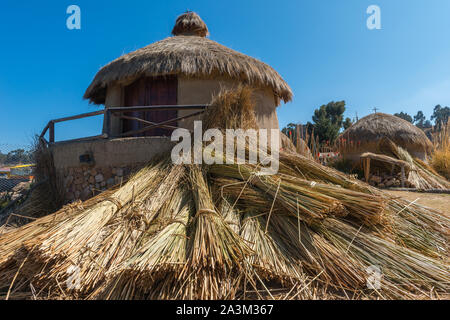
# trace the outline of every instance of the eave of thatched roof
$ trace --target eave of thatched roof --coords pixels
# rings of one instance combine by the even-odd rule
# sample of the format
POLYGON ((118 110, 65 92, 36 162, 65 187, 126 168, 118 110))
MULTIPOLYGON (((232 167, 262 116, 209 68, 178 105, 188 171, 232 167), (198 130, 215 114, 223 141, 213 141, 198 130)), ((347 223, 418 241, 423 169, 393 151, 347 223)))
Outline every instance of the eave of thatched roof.
POLYGON ((138 50, 122 56, 101 68, 84 94, 84 98, 96 104, 104 104, 107 86, 123 81, 128 81, 143 76, 151 76, 177 74, 193 77, 211 78, 216 77, 225 77, 235 79, 247 84, 272 88, 275 95, 286 102, 291 100, 292 96, 291 89, 276 71, 268 65, 256 59, 233 50, 205 37, 177 35, 157 42, 138 50))
POLYGON ((344 139, 348 142, 351 141, 354 148, 363 150, 366 145, 375 143, 382 138, 388 138, 400 146, 408 150, 422 151, 427 153, 431 152, 432 146, 431 142, 422 130, 418 128, 409 122, 393 115, 381 113, 373 113, 361 119, 341 134, 339 139, 344 139))

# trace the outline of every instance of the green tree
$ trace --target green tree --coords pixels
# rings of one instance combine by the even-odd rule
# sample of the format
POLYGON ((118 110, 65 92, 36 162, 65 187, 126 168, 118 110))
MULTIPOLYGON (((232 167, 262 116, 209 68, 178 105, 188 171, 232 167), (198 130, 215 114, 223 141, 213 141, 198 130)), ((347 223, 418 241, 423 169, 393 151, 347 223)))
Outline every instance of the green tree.
POLYGON ((424 124, 424 128, 423 126, 424 129, 431 128, 432 128, 432 124, 430 120, 426 120, 424 124))
POLYGON ((416 115, 414 117, 414 121, 413 123, 419 128, 424 129, 431 128, 432 126, 432 125, 429 119, 428 121, 422 111, 418 111, 416 115))
POLYGON ((319 138, 319 142, 322 143, 327 142, 331 144, 337 137, 341 128, 342 128, 345 109, 345 101, 340 101, 336 102, 332 101, 326 105, 322 105, 320 108, 315 110, 312 119, 314 123, 314 129, 319 138))
POLYGON ((413 123, 413 118, 408 114, 402 111, 403 112, 397 113, 395 113, 394 116, 396 116, 407 121, 411 123, 413 123))
POLYGON ((447 122, 450 116, 450 109, 448 106, 444 107, 441 107, 441 105, 436 105, 434 108, 433 113, 430 119, 435 121, 435 125, 437 128, 437 130, 441 130, 442 126, 447 124, 447 122))
POLYGON ((343 123, 343 126, 344 130, 348 129, 353 123, 351 119, 347 117, 343 123))
POLYGON ((417 127, 422 128, 423 128, 426 120, 426 118, 423 113, 422 111, 418 111, 416 115, 414 117, 414 123, 417 127))

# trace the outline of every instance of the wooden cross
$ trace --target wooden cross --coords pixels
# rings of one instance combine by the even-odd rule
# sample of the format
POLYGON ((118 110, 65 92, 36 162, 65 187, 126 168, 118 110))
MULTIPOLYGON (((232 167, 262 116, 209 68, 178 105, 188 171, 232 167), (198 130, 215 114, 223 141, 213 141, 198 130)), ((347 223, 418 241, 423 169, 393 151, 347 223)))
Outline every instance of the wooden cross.
POLYGON ((380 109, 377 109, 375 106, 373 110, 375 114, 376 113, 378 112, 376 111, 380 109))

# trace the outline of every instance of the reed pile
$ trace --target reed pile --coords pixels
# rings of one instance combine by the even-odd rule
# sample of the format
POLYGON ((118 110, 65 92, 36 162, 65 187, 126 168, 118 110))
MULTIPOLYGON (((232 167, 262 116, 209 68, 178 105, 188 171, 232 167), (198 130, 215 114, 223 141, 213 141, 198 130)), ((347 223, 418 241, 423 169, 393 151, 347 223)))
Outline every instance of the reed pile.
MULTIPOLYGON (((244 299, 249 298, 270 299, 362 298, 400 299, 435 298, 450 291, 450 274, 448 262, 448 241, 450 234, 450 220, 437 212, 397 199, 346 175, 299 155, 281 153, 279 173, 269 176, 260 175, 261 163, 252 164, 172 165, 169 154, 157 159, 134 175, 122 187, 102 193, 87 201, 71 204, 52 214, 0 235, 0 296, 10 299, 244 299), (373 266, 381 268, 380 286, 373 289, 366 288, 373 266)), ((212 119, 220 107, 228 111, 220 120, 224 128, 253 122, 252 104, 245 87, 238 90, 221 94, 207 112, 205 119, 212 119), (234 117, 227 123, 226 114, 237 114, 243 110, 247 120, 234 117)))
POLYGON ((392 157, 396 159, 402 160, 408 163, 410 167, 407 178, 407 181, 417 189, 426 190, 450 190, 450 182, 445 178, 441 176, 432 168, 427 164, 419 159, 413 157, 404 149, 400 147, 387 138, 382 138, 377 145, 381 153, 392 157))

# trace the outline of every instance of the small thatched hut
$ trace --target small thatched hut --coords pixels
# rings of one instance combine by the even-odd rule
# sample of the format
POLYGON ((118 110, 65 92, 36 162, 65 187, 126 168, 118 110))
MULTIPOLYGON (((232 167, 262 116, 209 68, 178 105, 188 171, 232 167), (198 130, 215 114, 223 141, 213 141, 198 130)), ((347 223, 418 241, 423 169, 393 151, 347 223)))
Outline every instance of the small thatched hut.
MULTIPOLYGON (((95 104, 104 104, 105 108, 114 107, 163 105, 185 105, 208 104, 222 88, 227 89, 240 84, 247 84, 255 89, 254 98, 256 105, 256 117, 260 128, 270 129, 279 127, 275 109, 281 100, 286 102, 292 99, 292 92, 287 84, 275 70, 263 62, 228 48, 206 37, 209 33, 206 25, 195 12, 186 12, 178 17, 172 32, 173 36, 122 56, 101 68, 84 94, 84 98, 95 104)), ((163 110, 131 115, 150 121, 160 122, 180 117, 191 111, 184 110, 163 110)), ((111 128, 113 135, 141 128, 144 124, 128 119, 116 119, 111 128)), ((146 136, 161 136, 170 133, 167 129, 159 128, 146 132, 146 136)), ((191 129, 194 118, 180 120, 174 125, 191 129)))
POLYGON ((174 145, 170 138, 174 128, 185 128, 192 131, 194 120, 200 120, 205 109, 220 92, 244 86, 251 88, 251 98, 257 126, 263 129, 279 129, 276 108, 282 100, 286 102, 292 99, 292 92, 288 85, 275 70, 263 62, 228 48, 208 38, 208 27, 195 12, 186 12, 178 17, 172 32, 172 36, 120 57, 100 69, 84 94, 84 98, 97 105, 104 105, 106 109, 84 114, 50 121, 42 133, 41 138, 49 131, 49 148, 53 160, 56 180, 61 182, 61 192, 66 200, 87 199, 99 190, 104 190, 128 177, 130 173, 143 166, 155 156, 170 151, 174 145), (91 137, 84 137, 68 141, 54 141, 54 122, 66 121, 104 113, 103 130, 102 134, 91 137))
POLYGON ((377 147, 379 141, 383 138, 388 138, 396 144, 409 152, 412 156, 426 161, 428 155, 432 149, 432 144, 423 131, 407 121, 392 115, 381 113, 373 113, 361 119, 341 134, 338 140, 340 152, 346 158, 359 163, 361 154, 368 152, 378 153, 377 147))

